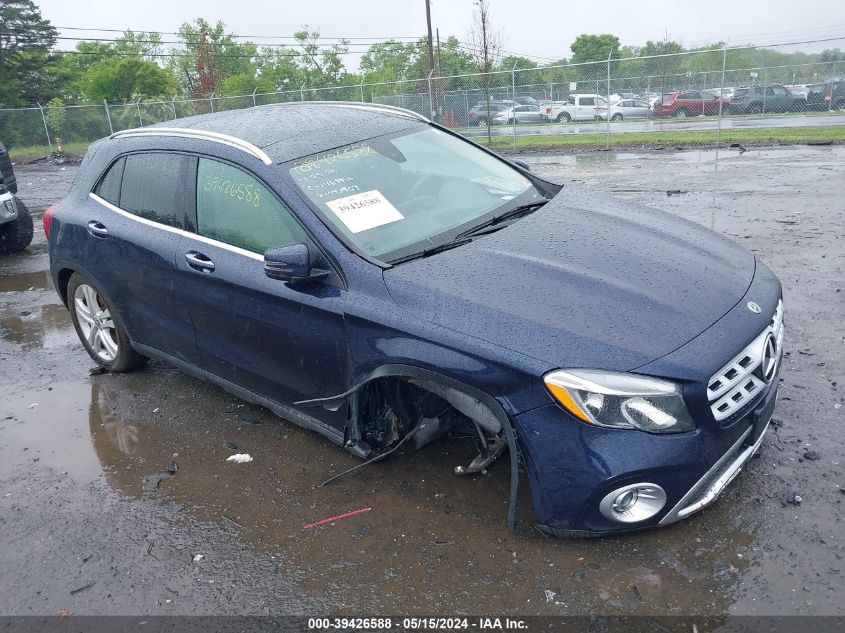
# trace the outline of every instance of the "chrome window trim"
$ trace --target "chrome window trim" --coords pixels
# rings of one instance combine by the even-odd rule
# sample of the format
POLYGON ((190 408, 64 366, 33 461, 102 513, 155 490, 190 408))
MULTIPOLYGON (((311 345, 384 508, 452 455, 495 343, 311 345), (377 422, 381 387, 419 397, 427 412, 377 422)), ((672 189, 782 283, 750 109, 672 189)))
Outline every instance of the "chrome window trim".
POLYGON ((93 192, 89 192, 89 197, 110 210, 122 216, 148 226, 154 227, 169 232, 204 243, 262 262, 265 260, 262 255, 188 231, 167 225, 135 215, 116 206, 102 198, 93 192))
POLYGON ((161 136, 187 138, 206 140, 223 144, 245 152, 259 159, 266 165, 270 165, 274 162, 262 149, 240 138, 216 132, 187 128, 177 128, 159 127, 157 128, 144 128, 125 130, 113 133, 109 138, 114 138, 138 136, 161 136))

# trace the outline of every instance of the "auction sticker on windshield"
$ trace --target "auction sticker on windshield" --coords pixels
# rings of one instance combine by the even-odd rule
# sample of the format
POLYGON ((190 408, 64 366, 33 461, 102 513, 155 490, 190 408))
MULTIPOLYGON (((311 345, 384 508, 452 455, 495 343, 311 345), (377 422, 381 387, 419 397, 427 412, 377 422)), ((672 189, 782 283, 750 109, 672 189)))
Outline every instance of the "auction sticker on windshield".
POLYGON ((395 222, 405 218, 396 207, 394 207, 377 189, 325 202, 326 206, 338 217, 353 234, 395 222))

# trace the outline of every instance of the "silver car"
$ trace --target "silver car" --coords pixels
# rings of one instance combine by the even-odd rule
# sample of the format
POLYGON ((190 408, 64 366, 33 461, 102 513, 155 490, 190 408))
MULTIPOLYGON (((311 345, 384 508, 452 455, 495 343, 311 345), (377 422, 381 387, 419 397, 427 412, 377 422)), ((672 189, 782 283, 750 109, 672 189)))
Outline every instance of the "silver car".
POLYGON ((627 119, 646 118, 651 115, 651 111, 648 101, 637 99, 626 99, 618 102, 610 107, 609 113, 611 120, 618 121, 627 119))
POLYGON ((531 104, 525 104, 521 105, 516 105, 496 113, 493 118, 494 122, 500 124, 527 123, 533 123, 546 121, 547 119, 540 106, 531 104))

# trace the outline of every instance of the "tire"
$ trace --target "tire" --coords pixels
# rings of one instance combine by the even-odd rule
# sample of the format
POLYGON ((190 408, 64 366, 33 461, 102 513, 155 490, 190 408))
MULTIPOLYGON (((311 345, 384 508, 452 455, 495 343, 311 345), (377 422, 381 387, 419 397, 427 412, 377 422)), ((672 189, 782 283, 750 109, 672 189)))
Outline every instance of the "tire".
POLYGON ((676 118, 685 118, 688 116, 686 110, 682 109, 680 109, 675 112, 673 116, 676 118))
POLYGON ((620 121, 624 120, 624 116, 620 113, 615 113, 611 118, 612 121, 620 121))
POLYGON ((487 121, 485 118, 481 117, 482 118, 479 118, 477 123, 478 127, 486 127, 487 125, 487 121))
POLYGON ((571 116, 566 112, 562 112, 560 113, 559 113, 555 120, 556 122, 561 123, 570 123, 571 121, 571 116))
POLYGON ((0 254, 8 254, 18 252, 24 250, 32 241, 34 233, 33 222, 31 213, 22 201, 15 197, 14 199, 17 207, 18 215, 17 220, 0 225, 0 254))
POLYGON ((840 99, 835 102, 834 103, 832 107, 835 110, 841 110, 845 109, 845 99, 840 99))
POLYGON ((519 123, 517 119, 513 118, 510 118, 508 122, 509 125, 516 125, 519 123))
POLYGON ((763 110, 761 105, 756 103, 751 105, 750 105, 746 112, 749 114, 762 114, 763 110))
POLYGON ((67 300, 74 327, 87 352, 98 365, 111 372, 124 372, 143 366, 149 359, 132 349, 128 335, 117 312, 106 301, 98 285, 80 273, 73 273, 67 285, 67 300))

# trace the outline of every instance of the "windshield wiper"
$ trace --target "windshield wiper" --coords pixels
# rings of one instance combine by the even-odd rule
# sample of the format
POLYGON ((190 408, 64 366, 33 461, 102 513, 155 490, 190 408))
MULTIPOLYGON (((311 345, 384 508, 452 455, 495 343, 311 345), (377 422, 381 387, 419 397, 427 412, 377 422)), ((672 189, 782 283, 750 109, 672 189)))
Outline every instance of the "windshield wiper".
POLYGON ((392 260, 389 263, 393 265, 416 259, 427 257, 435 254, 461 246, 472 241, 472 239, 468 237, 456 237, 455 239, 436 246, 425 249, 421 251, 392 260))
POLYGON ((548 199, 547 200, 520 205, 504 213, 493 217, 474 227, 458 234, 455 239, 481 235, 490 232, 489 227, 497 225, 509 220, 527 215, 535 211, 547 203, 548 199))

